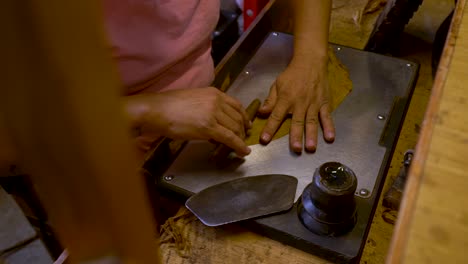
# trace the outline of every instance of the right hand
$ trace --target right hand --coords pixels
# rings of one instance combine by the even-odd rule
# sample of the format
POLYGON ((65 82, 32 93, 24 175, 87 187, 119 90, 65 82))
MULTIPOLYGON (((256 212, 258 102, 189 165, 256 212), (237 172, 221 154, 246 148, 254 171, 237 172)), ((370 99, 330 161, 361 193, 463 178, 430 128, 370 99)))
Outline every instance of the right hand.
POLYGON ((133 128, 136 128, 141 134, 146 135, 156 134, 175 139, 181 139, 192 140, 197 139, 215 141, 226 145, 233 149, 239 157, 249 155, 250 151, 244 141, 246 128, 250 128, 251 124, 246 112, 242 105, 239 101, 212 87, 203 88, 176 90, 165 92, 150 94, 141 94, 127 97, 127 108, 133 128))

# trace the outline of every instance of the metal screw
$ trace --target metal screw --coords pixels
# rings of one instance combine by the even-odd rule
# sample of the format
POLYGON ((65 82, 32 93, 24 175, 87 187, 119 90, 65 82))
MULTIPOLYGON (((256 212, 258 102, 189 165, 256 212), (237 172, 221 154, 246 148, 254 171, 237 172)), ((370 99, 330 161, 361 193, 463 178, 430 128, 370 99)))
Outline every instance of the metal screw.
POLYGON ((385 120, 385 116, 380 114, 376 117, 380 120, 385 120))
POLYGON ((273 36, 278 36, 278 33, 277 32, 273 32, 273 36))
POLYGON ((360 189, 359 192, 360 195, 363 196, 367 196, 369 194, 369 190, 365 189, 360 189))
POLYGON ((246 14, 250 17, 252 17, 254 14, 252 10, 250 9, 249 8, 246 12, 246 14))
POLYGON ((169 181, 173 180, 174 178, 174 176, 172 175, 166 175, 165 177, 164 175, 164 180, 169 181))
POLYGON ((339 47, 337 47, 337 50, 340 51, 342 49, 339 47))
POLYGON ((410 67, 413 66, 409 63, 405 65, 408 67, 410 67))

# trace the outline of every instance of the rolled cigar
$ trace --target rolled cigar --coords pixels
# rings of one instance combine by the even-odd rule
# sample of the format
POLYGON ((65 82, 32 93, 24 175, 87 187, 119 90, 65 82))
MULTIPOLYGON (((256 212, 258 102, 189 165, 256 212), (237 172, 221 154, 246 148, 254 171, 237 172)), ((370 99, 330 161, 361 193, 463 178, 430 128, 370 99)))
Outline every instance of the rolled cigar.
MULTIPOLYGON (((225 161, 229 155, 229 154, 234 150, 229 147, 223 144, 219 144, 214 151, 212 157, 213 160, 217 163, 225 161)), ((246 110, 249 120, 253 122, 256 116, 258 110, 262 102, 258 99, 254 99, 248 106, 246 110)))

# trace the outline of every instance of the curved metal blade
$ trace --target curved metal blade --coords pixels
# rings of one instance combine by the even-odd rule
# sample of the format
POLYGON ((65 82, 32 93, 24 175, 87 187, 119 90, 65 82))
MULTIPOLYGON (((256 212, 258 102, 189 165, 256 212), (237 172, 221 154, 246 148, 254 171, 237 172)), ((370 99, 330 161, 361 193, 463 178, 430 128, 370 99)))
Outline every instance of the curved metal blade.
POLYGON ((293 206, 298 180, 294 177, 286 175, 275 174, 271 175, 263 175, 239 178, 231 181, 221 183, 207 188, 194 195, 187 200, 185 206, 199 218, 201 222, 208 226, 217 226, 258 217, 288 210, 293 206))

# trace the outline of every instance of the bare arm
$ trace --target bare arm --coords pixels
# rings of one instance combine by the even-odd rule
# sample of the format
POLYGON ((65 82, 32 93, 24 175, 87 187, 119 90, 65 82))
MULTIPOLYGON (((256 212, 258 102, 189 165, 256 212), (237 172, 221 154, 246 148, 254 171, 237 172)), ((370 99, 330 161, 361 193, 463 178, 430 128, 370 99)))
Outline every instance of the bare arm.
POLYGON ((318 61, 326 65, 327 59, 329 24, 331 8, 331 0, 296 0, 291 1, 294 14, 294 54, 292 63, 298 63, 305 67, 310 67, 315 66, 318 61))

